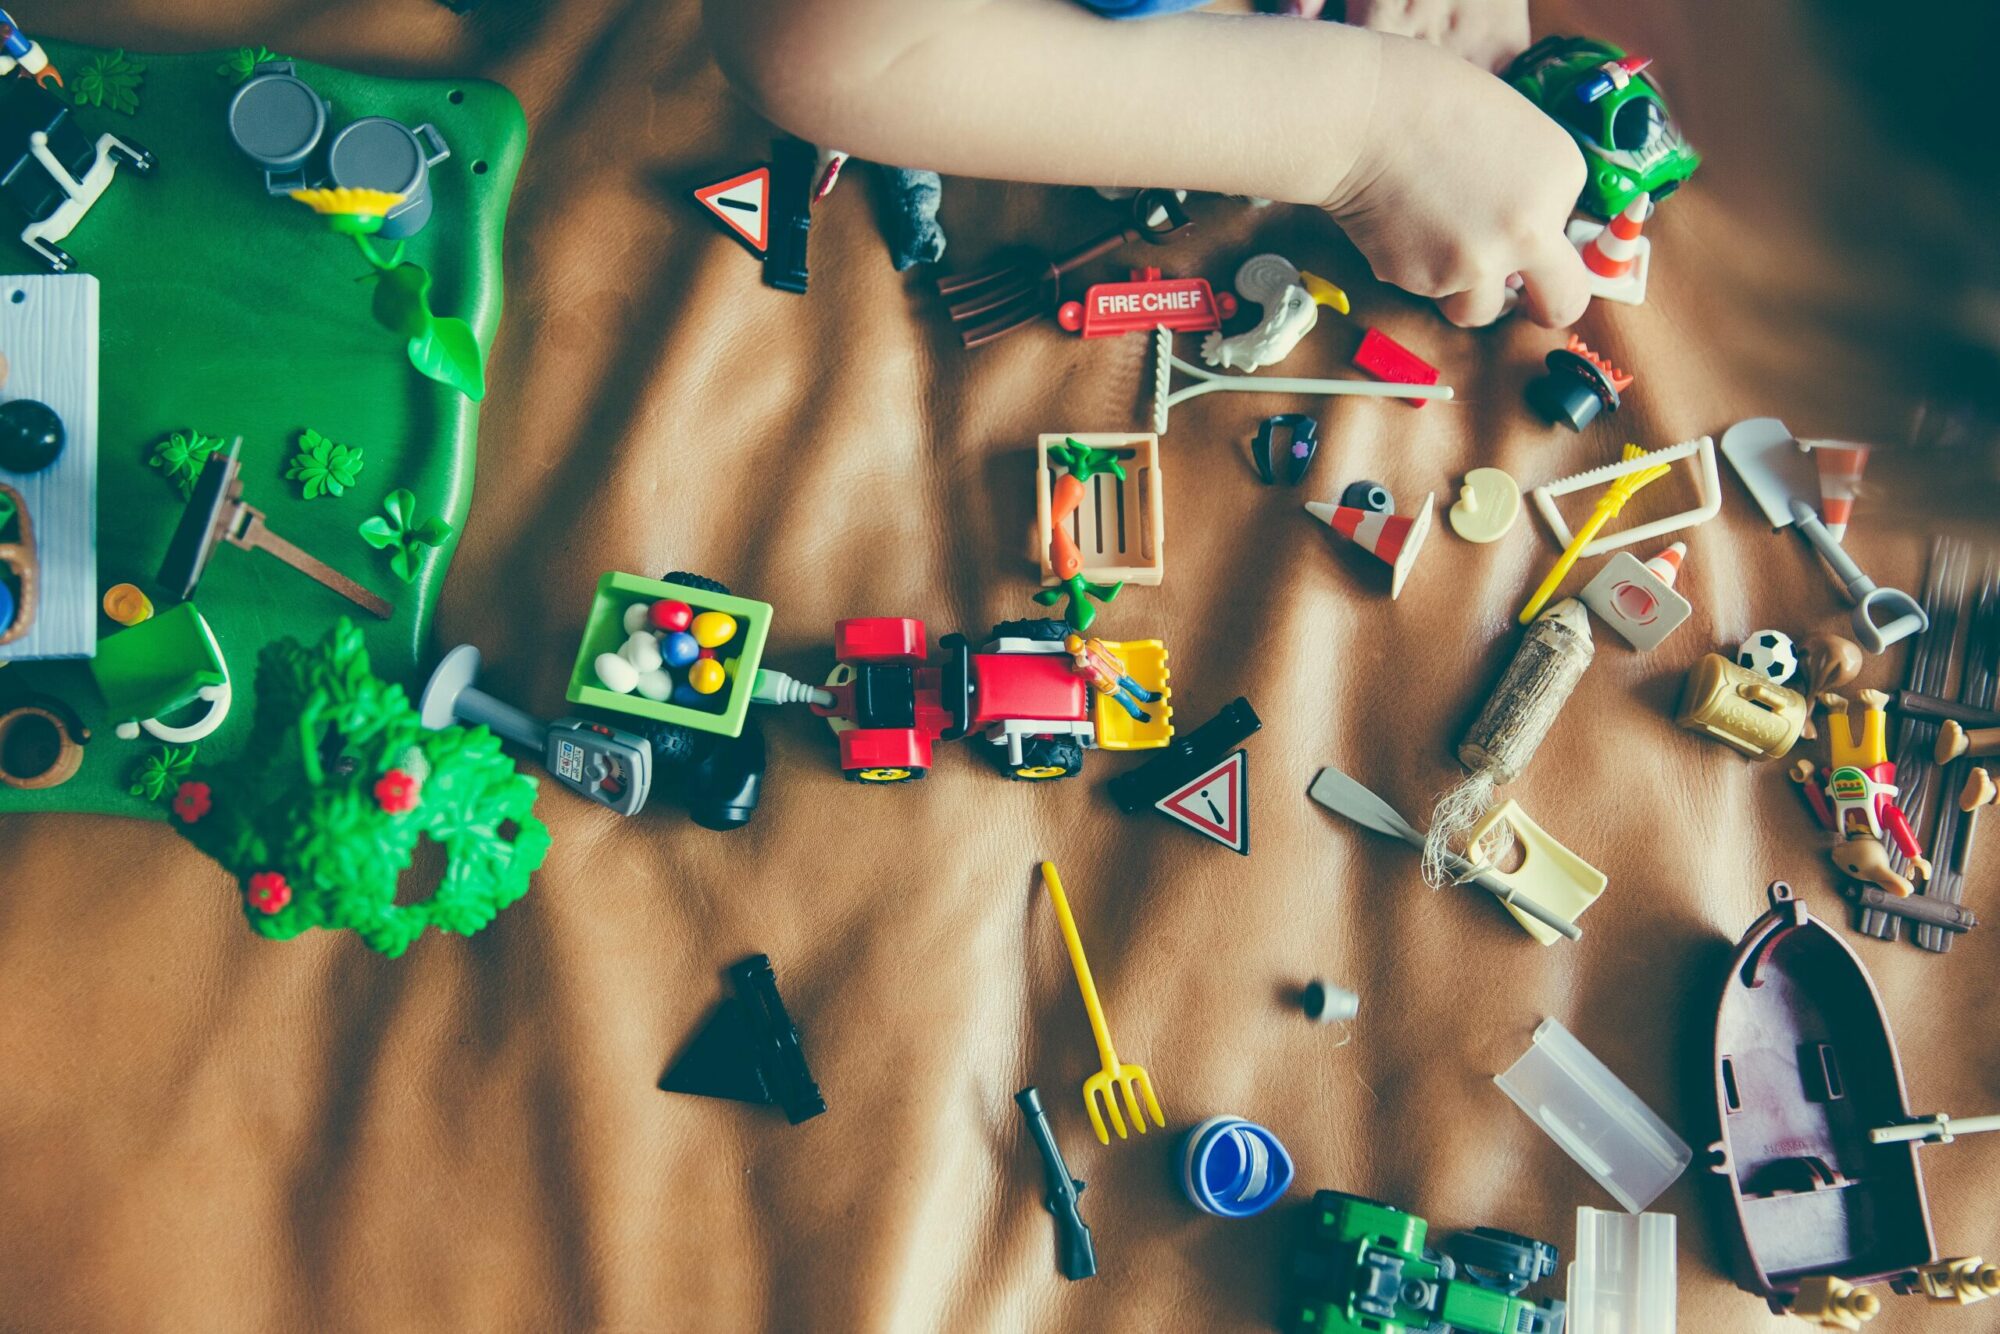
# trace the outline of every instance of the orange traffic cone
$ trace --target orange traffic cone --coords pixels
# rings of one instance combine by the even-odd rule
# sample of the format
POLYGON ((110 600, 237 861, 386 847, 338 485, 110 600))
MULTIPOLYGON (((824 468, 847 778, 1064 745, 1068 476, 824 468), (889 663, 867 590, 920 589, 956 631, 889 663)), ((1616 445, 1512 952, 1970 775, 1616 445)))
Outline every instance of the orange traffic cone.
POLYGON ((1675 584, 1687 551, 1685 543, 1677 541, 1647 561, 1645 567, 1659 578, 1666 587, 1671 589, 1675 584))
POLYGON ((1394 515, 1326 502, 1307 502, 1308 512, 1391 566, 1391 600, 1398 597, 1430 530, 1434 498, 1431 492, 1414 515, 1394 515))
POLYGON ((1830 443, 1811 442, 1811 450, 1818 472, 1822 502, 1821 511, 1823 523, 1837 542, 1842 540, 1860 490, 1861 479, 1870 453, 1866 447, 1830 443))
POLYGON ((1569 240, 1576 245, 1590 275, 1589 284, 1593 296, 1634 305, 1643 303, 1650 260, 1651 242, 1640 233, 1651 212, 1650 195, 1641 192, 1606 226, 1584 219, 1573 220, 1568 229, 1569 240))

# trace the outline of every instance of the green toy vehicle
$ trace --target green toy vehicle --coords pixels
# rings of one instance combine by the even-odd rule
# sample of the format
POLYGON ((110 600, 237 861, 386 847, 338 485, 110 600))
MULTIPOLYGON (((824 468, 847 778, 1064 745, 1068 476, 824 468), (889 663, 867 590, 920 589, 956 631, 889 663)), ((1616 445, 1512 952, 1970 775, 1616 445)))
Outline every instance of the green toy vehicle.
POLYGON ((1566 1313, 1560 1300, 1541 1306, 1518 1295, 1531 1284, 1555 1273, 1558 1257, 1554 1245, 1484 1227, 1452 1238, 1449 1256, 1426 1247, 1427 1221, 1387 1205, 1340 1192, 1320 1191, 1313 1198, 1307 1233, 1292 1260, 1292 1292, 1288 1328, 1296 1334, 1421 1334, 1446 1328, 1466 1334, 1562 1334, 1566 1313))
POLYGON ((1659 87, 1644 72, 1650 59, 1630 56, 1612 44, 1585 38, 1552 36, 1541 40, 1520 55, 1506 71, 1507 81, 1569 132, 1583 152, 1590 171, 1578 205, 1605 220, 1616 216, 1640 193, 1649 193, 1656 204, 1693 175, 1701 156, 1689 146, 1669 112, 1659 87))

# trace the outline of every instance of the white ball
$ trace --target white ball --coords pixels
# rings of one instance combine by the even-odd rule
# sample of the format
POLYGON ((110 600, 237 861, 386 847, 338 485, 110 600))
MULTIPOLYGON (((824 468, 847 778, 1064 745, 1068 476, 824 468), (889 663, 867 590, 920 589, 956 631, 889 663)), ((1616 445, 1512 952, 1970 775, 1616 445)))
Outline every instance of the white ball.
POLYGON ((625 610, 622 620, 623 629, 629 635, 649 628, 649 605, 644 603, 634 603, 625 610))
POLYGON ((1796 648, 1792 638, 1783 632, 1768 629, 1754 632, 1743 642, 1736 656, 1738 665, 1773 683, 1782 684, 1796 674, 1799 666, 1796 648))
POLYGON ((631 634, 620 650, 620 655, 642 675, 661 667, 663 660, 658 638, 647 631, 639 631, 631 634))
POLYGON ((595 658, 594 669, 602 685, 606 688, 620 694, 631 693, 636 687, 639 677, 639 671, 623 657, 615 653, 604 653, 595 658))
POLYGON ((639 673, 636 685, 636 692, 644 698, 657 702, 665 702, 671 697, 673 682, 669 673, 663 668, 657 668, 639 673))

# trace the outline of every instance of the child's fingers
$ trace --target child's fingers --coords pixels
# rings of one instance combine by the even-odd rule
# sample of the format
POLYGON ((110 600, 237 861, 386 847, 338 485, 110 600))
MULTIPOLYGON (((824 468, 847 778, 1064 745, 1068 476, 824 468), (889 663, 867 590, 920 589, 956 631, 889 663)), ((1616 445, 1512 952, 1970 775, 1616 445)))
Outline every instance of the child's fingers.
POLYGON ((1438 302, 1441 313, 1453 324, 1466 328, 1481 327, 1492 323, 1499 318, 1505 308, 1507 288, 1504 282, 1496 281, 1465 291, 1443 296, 1438 302))
POLYGON ((1565 240, 1559 244, 1547 247, 1543 258, 1522 270, 1523 302, 1529 318, 1543 327, 1562 328, 1575 323, 1589 306, 1588 273, 1576 249, 1565 240))

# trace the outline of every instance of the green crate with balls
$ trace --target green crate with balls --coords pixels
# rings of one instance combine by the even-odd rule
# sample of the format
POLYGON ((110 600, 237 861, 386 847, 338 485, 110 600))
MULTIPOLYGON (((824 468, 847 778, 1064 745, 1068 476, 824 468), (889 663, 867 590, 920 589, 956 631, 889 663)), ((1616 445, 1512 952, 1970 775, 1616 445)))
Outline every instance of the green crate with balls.
POLYGON ((770 604, 731 595, 723 585, 699 576, 677 572, 660 581, 612 571, 603 575, 596 588, 566 694, 570 702, 731 737, 742 734, 774 612, 770 604))

